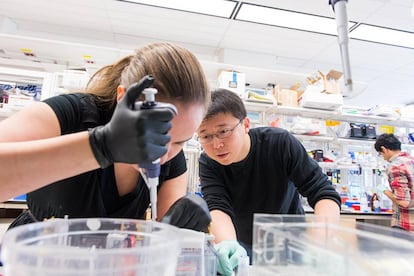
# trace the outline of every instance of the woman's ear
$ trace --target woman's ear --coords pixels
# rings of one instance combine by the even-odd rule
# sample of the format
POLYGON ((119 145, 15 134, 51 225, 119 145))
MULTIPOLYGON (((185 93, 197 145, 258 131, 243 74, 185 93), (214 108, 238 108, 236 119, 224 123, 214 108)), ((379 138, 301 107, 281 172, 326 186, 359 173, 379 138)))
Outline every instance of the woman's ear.
POLYGON ((126 90, 124 86, 120 85, 117 88, 117 102, 119 102, 125 94, 126 90))

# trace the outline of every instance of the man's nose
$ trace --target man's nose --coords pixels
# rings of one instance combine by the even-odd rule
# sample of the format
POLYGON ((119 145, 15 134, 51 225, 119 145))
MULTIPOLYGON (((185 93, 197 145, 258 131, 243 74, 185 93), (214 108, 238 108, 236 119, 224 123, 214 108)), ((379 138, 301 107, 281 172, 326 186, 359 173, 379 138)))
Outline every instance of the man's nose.
POLYGON ((218 138, 215 134, 213 137, 213 141, 212 141, 214 149, 215 148, 219 148, 223 146, 223 144, 222 139, 218 138))

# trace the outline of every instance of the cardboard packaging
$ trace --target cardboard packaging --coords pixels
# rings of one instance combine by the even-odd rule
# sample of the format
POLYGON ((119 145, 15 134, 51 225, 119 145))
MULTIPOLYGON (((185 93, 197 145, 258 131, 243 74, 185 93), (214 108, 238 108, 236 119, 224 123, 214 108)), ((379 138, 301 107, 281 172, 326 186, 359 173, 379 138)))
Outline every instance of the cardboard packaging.
POLYGON ((307 78, 309 85, 316 86, 316 87, 321 90, 319 92, 327 93, 332 94, 339 94, 341 93, 340 86, 338 81, 342 77, 343 73, 335 70, 330 70, 326 75, 319 71, 318 70, 318 75, 315 77, 309 77, 307 78))
POLYGON ((274 97, 277 101, 278 106, 279 105, 286 106, 297 107, 300 98, 303 93, 303 91, 299 89, 301 85, 301 83, 296 83, 296 84, 288 88, 284 88, 279 84, 273 89, 273 93, 274 97))
POLYGON ((279 93, 278 94, 278 103, 281 105, 286 106, 297 107, 298 105, 298 92, 294 90, 286 89, 281 89, 279 93))
POLYGON ((304 92, 300 100, 300 106, 310 108, 330 110, 335 110, 339 108, 343 105, 343 97, 340 90, 340 86, 338 81, 343 75, 340 71, 330 70, 328 74, 325 75, 318 70, 318 75, 316 78, 308 77, 307 79, 309 83, 304 92))
POLYGON ((246 74, 235 71, 221 71, 218 77, 218 87, 221 88, 227 89, 234 92, 240 96, 241 98, 246 99, 247 95, 245 87, 246 80, 245 79, 245 75, 246 74))
POLYGON ((330 70, 327 75, 323 75, 321 72, 322 75, 324 87, 324 91, 322 92, 334 94, 339 94, 341 93, 340 88, 338 81, 338 80, 342 77, 343 73, 338 71, 332 70, 330 70))

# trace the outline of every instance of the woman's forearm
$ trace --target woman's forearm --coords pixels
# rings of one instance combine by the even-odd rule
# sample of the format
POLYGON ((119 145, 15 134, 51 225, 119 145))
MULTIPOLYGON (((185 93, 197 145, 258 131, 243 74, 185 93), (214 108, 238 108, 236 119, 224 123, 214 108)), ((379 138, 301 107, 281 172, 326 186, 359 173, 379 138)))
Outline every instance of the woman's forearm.
POLYGON ((12 197, 40 188, 58 180, 64 179, 88 171, 99 168, 99 166, 94 156, 89 143, 89 135, 87 131, 46 139, 24 142, 8 142, 0 143, 0 175, 0 201, 4 201, 12 197))

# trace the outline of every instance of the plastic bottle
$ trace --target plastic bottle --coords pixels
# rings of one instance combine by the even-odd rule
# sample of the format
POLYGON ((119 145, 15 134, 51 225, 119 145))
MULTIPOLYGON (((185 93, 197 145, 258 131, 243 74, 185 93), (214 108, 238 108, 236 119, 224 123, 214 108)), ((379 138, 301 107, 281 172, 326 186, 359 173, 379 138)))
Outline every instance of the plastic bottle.
POLYGON ((369 210, 367 197, 366 193, 362 193, 360 199, 360 208, 361 212, 368 212, 369 210))
POLYGON ((237 271, 236 270, 235 276, 249 276, 249 260, 250 262, 249 256, 243 256, 245 257, 240 257, 239 259, 237 271))

